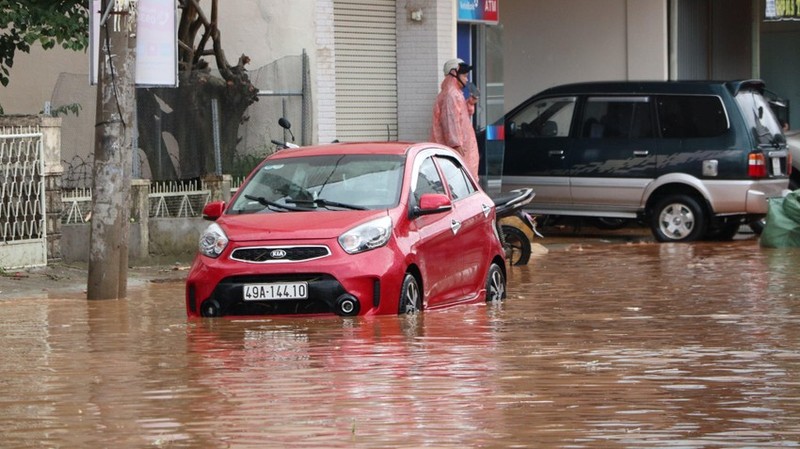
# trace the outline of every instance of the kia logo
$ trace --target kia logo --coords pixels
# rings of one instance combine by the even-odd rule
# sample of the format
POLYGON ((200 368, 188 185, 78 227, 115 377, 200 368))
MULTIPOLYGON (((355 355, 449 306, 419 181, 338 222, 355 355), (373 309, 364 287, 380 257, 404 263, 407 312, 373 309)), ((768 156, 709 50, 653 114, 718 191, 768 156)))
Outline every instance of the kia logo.
POLYGON ((270 256, 277 259, 284 258, 287 254, 286 250, 280 249, 275 249, 270 252, 270 256))

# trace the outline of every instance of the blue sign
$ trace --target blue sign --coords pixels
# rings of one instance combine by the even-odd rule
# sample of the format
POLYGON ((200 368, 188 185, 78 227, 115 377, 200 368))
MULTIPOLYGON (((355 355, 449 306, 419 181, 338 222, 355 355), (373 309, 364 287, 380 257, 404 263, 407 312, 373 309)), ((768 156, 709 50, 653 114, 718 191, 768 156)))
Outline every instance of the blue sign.
POLYGON ((499 20, 499 0, 456 0, 458 3, 458 21, 463 22, 469 22, 493 24, 497 24, 499 20))

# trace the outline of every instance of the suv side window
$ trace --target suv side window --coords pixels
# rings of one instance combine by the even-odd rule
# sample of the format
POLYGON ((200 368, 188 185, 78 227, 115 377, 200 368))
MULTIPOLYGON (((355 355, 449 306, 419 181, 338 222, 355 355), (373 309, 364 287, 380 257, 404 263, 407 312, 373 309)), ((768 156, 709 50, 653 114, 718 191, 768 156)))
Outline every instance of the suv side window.
POLYGON ((689 138, 716 137, 722 135, 729 129, 727 114, 720 98, 712 95, 670 95, 658 97, 657 104, 661 133, 664 138, 678 138, 682 139, 689 138))
POLYGON ((653 131, 650 105, 648 97, 589 97, 584 108, 583 118, 581 124, 581 138, 612 138, 625 139, 648 138, 653 137, 653 131))
POLYGON ((529 105, 515 115, 510 121, 511 133, 524 138, 537 137, 565 137, 569 135, 571 122, 576 101, 576 97, 559 97, 539 100, 529 105))
POLYGON ((440 157, 436 157, 448 184, 454 201, 468 196, 475 191, 475 188, 469 180, 463 168, 454 161, 448 158, 440 157))

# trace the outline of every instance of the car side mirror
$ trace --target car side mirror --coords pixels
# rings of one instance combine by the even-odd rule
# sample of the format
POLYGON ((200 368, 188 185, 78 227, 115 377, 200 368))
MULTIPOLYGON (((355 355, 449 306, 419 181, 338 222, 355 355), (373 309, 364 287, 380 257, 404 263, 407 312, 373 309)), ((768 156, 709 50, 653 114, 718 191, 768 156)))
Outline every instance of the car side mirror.
POLYGON ((508 130, 510 135, 514 135, 517 133, 518 129, 518 128, 515 122, 511 121, 513 122, 509 122, 508 126, 508 130))
POLYGON ((220 217, 225 208, 225 201, 215 201, 205 205, 202 212, 202 216, 204 220, 214 221, 220 217))
POLYGON ((420 196, 419 205, 414 207, 413 214, 417 216, 427 215, 445 212, 452 209, 452 204, 448 196, 444 194, 439 194, 427 193, 420 196))

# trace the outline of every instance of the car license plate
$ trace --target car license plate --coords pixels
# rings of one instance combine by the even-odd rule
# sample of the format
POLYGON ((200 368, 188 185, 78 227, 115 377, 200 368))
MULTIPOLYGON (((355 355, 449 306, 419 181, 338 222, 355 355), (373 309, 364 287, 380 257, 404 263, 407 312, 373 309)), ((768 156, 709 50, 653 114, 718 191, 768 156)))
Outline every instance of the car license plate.
POLYGON ((780 175, 782 174, 781 169, 780 159, 776 157, 772 159, 773 171, 773 175, 780 175))
POLYGON ((306 282, 291 282, 289 283, 278 283, 249 285, 245 285, 243 291, 244 301, 266 300, 281 300, 304 299, 308 299, 308 287, 306 282))

